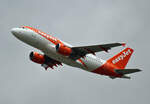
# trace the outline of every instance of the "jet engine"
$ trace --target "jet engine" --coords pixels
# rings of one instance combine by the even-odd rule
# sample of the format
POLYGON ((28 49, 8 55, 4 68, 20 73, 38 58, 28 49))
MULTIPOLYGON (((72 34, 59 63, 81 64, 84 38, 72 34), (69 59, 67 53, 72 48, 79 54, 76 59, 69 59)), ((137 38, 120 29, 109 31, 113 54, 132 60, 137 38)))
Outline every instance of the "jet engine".
POLYGON ((43 64, 45 62, 45 58, 44 55, 40 54, 37 52, 31 52, 30 55, 30 60, 31 60, 36 63, 41 64, 43 64))
POLYGON ((36 63, 41 64, 41 66, 45 68, 47 71, 48 66, 49 67, 53 69, 53 66, 56 66, 57 68, 57 65, 61 65, 62 67, 62 63, 49 57, 45 55, 40 54, 37 52, 31 52, 29 56, 31 61, 35 62, 36 63))
POLYGON ((72 49, 66 46, 61 44, 57 44, 56 47, 56 51, 61 54, 66 56, 70 56, 72 52, 72 49))

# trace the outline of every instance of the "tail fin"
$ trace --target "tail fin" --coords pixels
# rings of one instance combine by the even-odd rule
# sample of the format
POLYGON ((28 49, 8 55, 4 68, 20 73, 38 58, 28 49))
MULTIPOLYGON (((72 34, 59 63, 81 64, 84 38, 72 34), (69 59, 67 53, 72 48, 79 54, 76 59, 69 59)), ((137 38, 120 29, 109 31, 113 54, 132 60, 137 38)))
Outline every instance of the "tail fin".
POLYGON ((113 64, 114 65, 119 69, 124 69, 126 66, 134 50, 130 48, 127 48, 125 49, 113 57, 108 60, 108 62, 113 64))

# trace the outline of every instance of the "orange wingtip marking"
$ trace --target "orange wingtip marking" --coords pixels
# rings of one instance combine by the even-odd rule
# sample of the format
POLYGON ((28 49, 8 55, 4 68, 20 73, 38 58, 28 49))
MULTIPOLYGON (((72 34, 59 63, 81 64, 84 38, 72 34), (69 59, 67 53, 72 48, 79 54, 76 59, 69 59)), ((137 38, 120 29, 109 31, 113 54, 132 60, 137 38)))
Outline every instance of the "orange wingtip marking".
POLYGON ((126 45, 126 43, 122 43, 122 46, 125 47, 126 45))

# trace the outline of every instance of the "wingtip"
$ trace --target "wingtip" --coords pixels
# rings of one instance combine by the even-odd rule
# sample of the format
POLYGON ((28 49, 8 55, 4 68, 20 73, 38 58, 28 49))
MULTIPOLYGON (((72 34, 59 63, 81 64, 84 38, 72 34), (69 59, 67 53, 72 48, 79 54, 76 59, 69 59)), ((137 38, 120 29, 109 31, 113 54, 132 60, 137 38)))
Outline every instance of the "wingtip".
POLYGON ((131 79, 131 77, 127 76, 123 75, 125 76, 123 76, 120 78, 131 79))
POLYGON ((124 48, 126 45, 126 43, 121 43, 121 44, 124 48))
POLYGON ((143 70, 137 69, 137 72, 139 72, 143 70))

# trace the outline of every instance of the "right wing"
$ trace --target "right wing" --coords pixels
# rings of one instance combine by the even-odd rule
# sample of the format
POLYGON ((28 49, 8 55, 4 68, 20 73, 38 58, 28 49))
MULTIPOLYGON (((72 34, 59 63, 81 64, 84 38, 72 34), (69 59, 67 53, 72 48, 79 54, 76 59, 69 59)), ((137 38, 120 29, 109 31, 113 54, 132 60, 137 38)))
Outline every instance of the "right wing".
POLYGON ((110 43, 112 44, 107 44, 95 45, 87 46, 73 47, 71 48, 73 51, 72 55, 69 57, 75 60, 85 56, 85 55, 90 53, 95 54, 95 52, 101 52, 102 51, 109 52, 107 51, 114 47, 121 46, 125 46, 125 43, 110 43))

